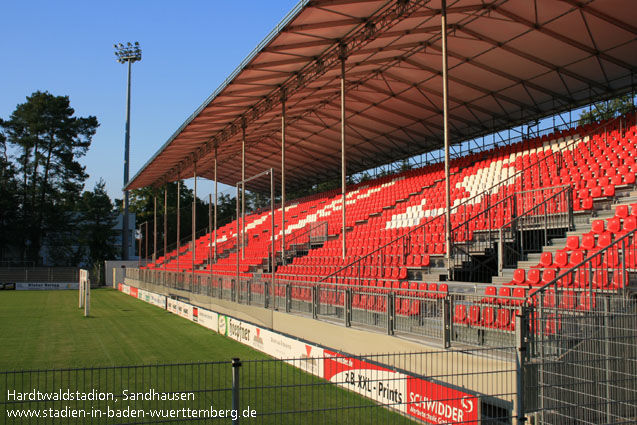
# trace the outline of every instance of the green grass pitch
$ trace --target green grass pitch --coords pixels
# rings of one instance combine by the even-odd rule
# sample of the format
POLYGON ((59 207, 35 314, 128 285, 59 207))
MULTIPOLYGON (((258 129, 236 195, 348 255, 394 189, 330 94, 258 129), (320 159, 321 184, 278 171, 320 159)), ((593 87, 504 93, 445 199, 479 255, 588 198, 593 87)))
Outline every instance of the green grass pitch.
MULTIPOLYGON (((231 407, 231 368, 229 363, 200 366, 196 364, 170 369, 107 369, 113 366, 146 365, 209 362, 227 362, 235 356, 245 360, 241 373, 241 406, 254 408, 259 416, 255 419, 245 419, 243 423, 294 423, 332 424, 413 423, 406 418, 377 406, 372 402, 283 363, 269 360, 268 356, 159 308, 110 289, 98 289, 91 292, 91 317, 86 318, 78 307, 78 291, 0 291, 0 423, 82 424, 87 420, 78 419, 12 422, 3 410, 17 406, 5 403, 7 390, 27 391, 36 388, 42 391, 54 391, 59 388, 70 388, 88 392, 94 388, 100 391, 119 393, 124 387, 131 391, 146 391, 152 388, 158 391, 185 391, 191 388, 206 388, 196 395, 196 401, 164 403, 155 401, 127 403, 134 408, 180 408, 231 407), (58 372, 12 373, 8 371, 40 370, 57 368, 58 372), (79 372, 72 369, 106 367, 79 372), (338 408, 349 405, 345 411, 338 408)), ((119 405, 115 402, 100 403, 101 407, 124 407, 121 398, 119 405)), ((90 422, 100 424, 115 423, 110 420, 93 418, 90 422)), ((85 403, 70 403, 75 408, 86 408, 85 403)), ((117 423, 132 423, 133 419, 117 423)), ((174 423, 192 423, 183 420, 174 423)), ((230 423, 218 420, 213 423, 230 423)), ((193 423, 209 423, 201 420, 193 423)))
POLYGON ((78 306, 78 291, 9 291, 0 293, 0 333, 2 340, 0 347, 0 370, 82 367, 194 362, 230 360, 233 356, 248 359, 263 358, 267 356, 159 308, 110 289, 98 289, 91 292, 91 315, 86 319, 78 306))

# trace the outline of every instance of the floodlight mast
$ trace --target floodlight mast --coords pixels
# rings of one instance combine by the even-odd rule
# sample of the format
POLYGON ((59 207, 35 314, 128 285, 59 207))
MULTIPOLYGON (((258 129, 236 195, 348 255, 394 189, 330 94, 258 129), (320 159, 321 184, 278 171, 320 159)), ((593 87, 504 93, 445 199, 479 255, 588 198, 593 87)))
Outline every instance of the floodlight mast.
MULTIPOLYGON (((133 46, 129 41, 125 46, 122 43, 114 44, 115 54, 119 63, 128 63, 127 99, 126 114, 125 137, 124 179, 124 188, 128 184, 129 178, 129 158, 130 136, 130 107, 131 85, 131 64, 141 60, 141 49, 138 42, 135 42, 133 46)), ((122 260, 129 260, 128 238, 129 194, 128 190, 124 190, 124 212, 122 230, 122 260)))

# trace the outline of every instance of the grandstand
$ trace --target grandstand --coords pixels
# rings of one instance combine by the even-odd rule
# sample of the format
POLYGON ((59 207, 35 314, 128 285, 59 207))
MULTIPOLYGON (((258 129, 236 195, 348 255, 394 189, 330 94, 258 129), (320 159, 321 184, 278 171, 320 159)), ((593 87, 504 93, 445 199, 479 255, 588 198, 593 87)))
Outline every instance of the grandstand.
POLYGON ((634 97, 636 30, 628 16, 634 13, 629 1, 459 1, 383 1, 319 0, 302 1, 128 183, 127 189, 161 185, 187 176, 206 177, 243 189, 270 194, 272 179, 280 184, 280 203, 268 210, 240 215, 232 222, 168 251, 139 270, 127 270, 127 284, 153 285, 166 293, 194 294, 285 312, 375 332, 381 331, 447 347, 514 345, 522 339, 530 344, 526 361, 537 365, 532 381, 538 390, 527 411, 535 413, 538 423, 601 423, 629 423, 635 416, 635 287, 637 283, 637 126, 635 109, 592 123, 566 122, 539 132, 539 122, 585 105, 623 95, 634 97), (346 186, 347 176, 417 155, 440 153, 421 167, 346 186), (288 201, 285 191, 340 177, 342 188, 288 201), (527 125, 526 134, 506 140, 496 137, 509 129, 527 125), (604 381, 608 386, 573 388, 572 380, 604 381), (449 156, 450 145, 458 147, 453 158, 449 156), (593 371, 578 368, 588 361, 593 371), (271 178, 250 178, 265 173, 271 178))

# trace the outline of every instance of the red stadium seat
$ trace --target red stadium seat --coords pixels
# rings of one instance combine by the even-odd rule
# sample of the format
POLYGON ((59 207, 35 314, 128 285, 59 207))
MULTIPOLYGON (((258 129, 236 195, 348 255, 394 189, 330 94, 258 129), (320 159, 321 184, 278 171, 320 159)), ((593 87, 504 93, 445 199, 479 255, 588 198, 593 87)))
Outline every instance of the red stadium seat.
POLYGON ((477 305, 471 305, 469 311, 469 316, 468 320, 470 325, 476 326, 480 324, 480 307, 477 305))
POLYGON ((497 297, 496 299, 496 303, 501 304, 507 305, 510 303, 511 291, 509 287, 503 286, 498 289, 497 297))
POLYGON ((577 250, 579 247, 579 236, 568 236, 567 239, 566 245, 566 249, 571 250, 577 250))
POLYGON ((528 285, 536 286, 540 283, 541 279, 540 269, 535 269, 531 268, 533 269, 529 269, 526 280, 528 285))
POLYGON ((604 220, 594 220, 591 226, 592 232, 596 234, 600 234, 604 232, 605 228, 605 224, 604 220))
POLYGON ((486 327, 494 327, 495 323, 496 314, 495 313, 495 308, 492 306, 485 306, 482 310, 482 325, 486 327))
POLYGON ((512 281, 515 285, 526 285, 526 279, 525 270, 523 269, 515 269, 512 281))
POLYGON ((551 252, 543 252, 541 255, 540 259, 539 266, 544 268, 553 266, 553 256, 551 252))
POLYGON ((482 298, 481 302, 484 303, 495 303, 497 292, 497 290, 495 286, 487 286, 485 289, 485 297, 482 298))
POLYGON ((556 273, 555 269, 546 269, 543 271, 541 284, 544 285, 551 283, 556 277, 556 273))
POLYGON ((626 218, 629 216, 628 205, 618 205, 615 210, 615 217, 621 218, 622 219, 626 218))
POLYGON ((454 323, 461 324, 466 324, 468 319, 467 314, 467 309, 466 305, 462 304, 455 305, 454 323))

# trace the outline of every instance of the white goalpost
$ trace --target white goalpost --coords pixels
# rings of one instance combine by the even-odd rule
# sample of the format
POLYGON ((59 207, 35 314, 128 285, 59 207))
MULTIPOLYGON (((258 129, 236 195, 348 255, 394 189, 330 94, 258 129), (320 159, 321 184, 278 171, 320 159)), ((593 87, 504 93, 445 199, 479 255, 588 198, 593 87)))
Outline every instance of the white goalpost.
POLYGON ((84 316, 88 317, 90 313, 90 282, 88 270, 80 269, 79 294, 79 309, 84 308, 84 316))

